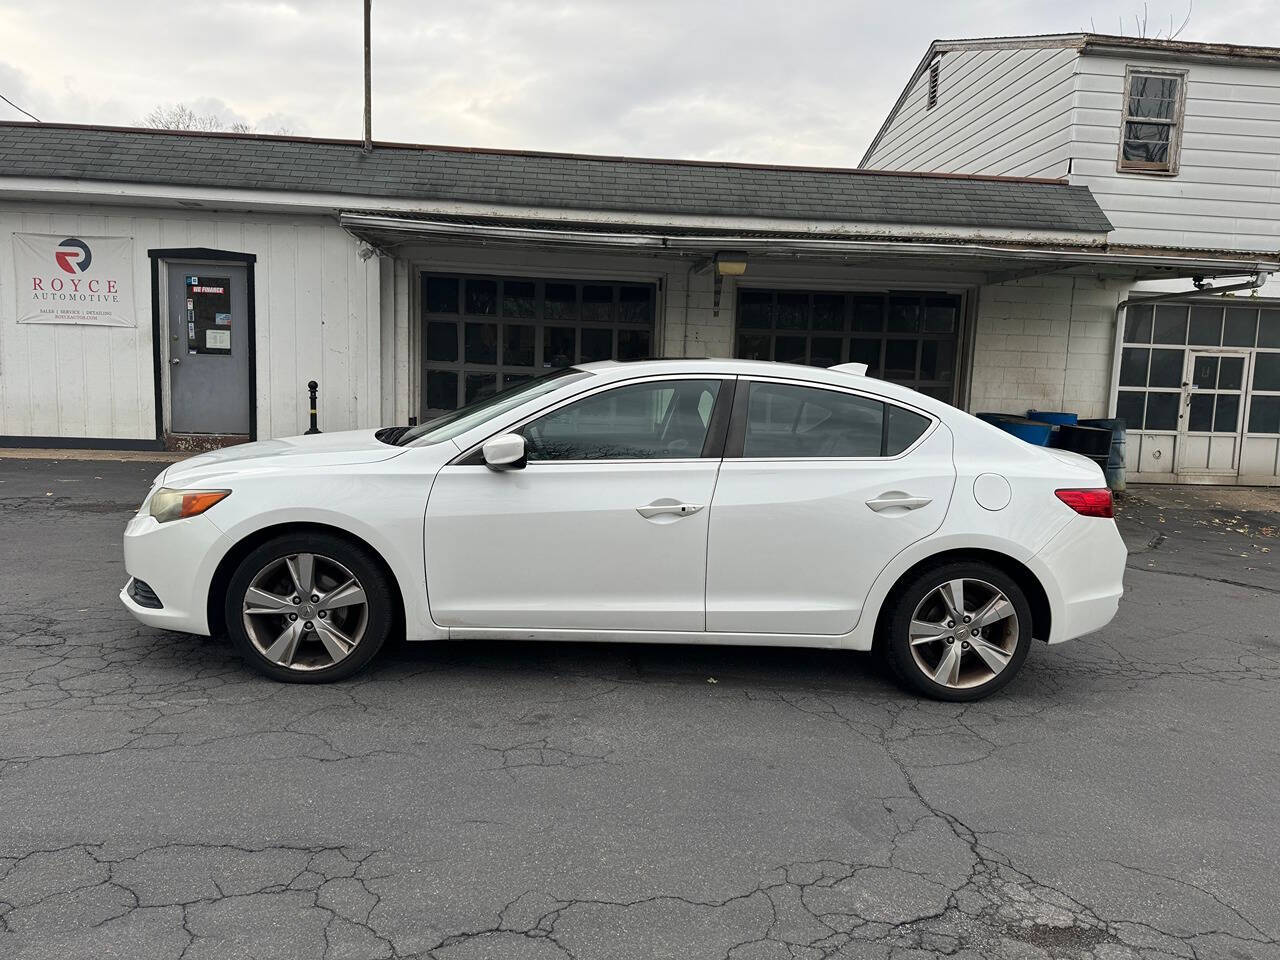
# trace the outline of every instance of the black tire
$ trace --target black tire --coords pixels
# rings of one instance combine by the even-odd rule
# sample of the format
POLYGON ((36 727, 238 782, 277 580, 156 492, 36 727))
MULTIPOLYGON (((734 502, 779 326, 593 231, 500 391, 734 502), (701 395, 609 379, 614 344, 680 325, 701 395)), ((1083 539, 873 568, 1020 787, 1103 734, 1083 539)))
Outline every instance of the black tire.
MULTIPOLYGON (((901 683, 911 691, 936 700, 959 702, 979 700, 1000 690, 1017 675, 1026 657, 1032 640, 1032 619, 1030 607, 1023 591, 1013 579, 997 567, 980 561, 958 561, 927 568, 896 589, 888 599, 890 610, 880 650, 901 683), (977 581, 1002 593, 1014 610, 1016 637, 1002 632, 998 642, 1010 648, 1007 664, 987 680, 980 679, 991 667, 974 647, 963 647, 961 664, 970 664, 968 672, 956 679, 962 686, 941 683, 929 676, 916 655, 928 665, 930 651, 937 650, 939 664, 951 645, 967 643, 969 638, 955 634, 951 639, 923 643, 915 653, 911 641, 911 624, 918 607, 945 584, 956 580, 977 581)), ((987 629, 1009 629, 1004 620, 987 629)), ((977 587, 979 601, 989 598, 977 587)))
MULTIPOLYGON (((264 675, 282 682, 305 683, 325 683, 345 679, 362 670, 378 653, 386 641, 395 620, 395 595, 381 566, 368 550, 339 536, 319 533, 298 533, 279 536, 257 547, 243 559, 231 577, 224 603, 224 613, 227 632, 246 661, 264 675), (290 668, 269 660, 255 642, 245 622, 244 605, 247 591, 257 576, 275 564, 300 554, 311 554, 318 558, 315 564, 318 578, 322 569, 334 570, 327 561, 342 565, 357 580, 364 593, 365 603, 362 635, 344 658, 328 665, 309 668, 290 668)), ((274 616, 254 616, 253 621, 260 636, 270 636, 274 616)), ((313 630, 299 643, 299 649, 324 649, 313 630)), ((288 615, 282 614, 277 629, 289 628, 288 615)), ((333 624, 341 613, 335 610, 333 624)))

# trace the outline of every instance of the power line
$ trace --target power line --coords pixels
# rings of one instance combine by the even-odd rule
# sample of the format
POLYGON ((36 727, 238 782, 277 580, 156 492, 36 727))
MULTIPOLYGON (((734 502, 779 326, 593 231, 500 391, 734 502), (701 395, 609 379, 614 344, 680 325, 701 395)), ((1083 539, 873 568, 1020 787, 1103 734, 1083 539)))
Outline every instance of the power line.
POLYGON ((35 122, 41 122, 37 117, 17 105, 2 94, 0 94, 0 99, 35 122))

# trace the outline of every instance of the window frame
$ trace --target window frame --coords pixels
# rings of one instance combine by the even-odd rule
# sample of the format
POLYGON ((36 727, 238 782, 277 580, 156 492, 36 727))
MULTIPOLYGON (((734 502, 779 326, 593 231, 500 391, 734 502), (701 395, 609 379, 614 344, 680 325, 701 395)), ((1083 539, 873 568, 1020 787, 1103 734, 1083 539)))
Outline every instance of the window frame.
POLYGON ((739 377, 738 387, 735 393, 723 455, 725 460, 753 463, 806 463, 861 462, 888 463, 907 457, 922 445, 938 428, 940 418, 924 409, 868 391, 829 384, 782 377, 756 376, 739 377), (925 418, 929 423, 912 444, 895 455, 860 456, 746 457, 744 453, 751 389, 755 383, 773 383, 848 395, 880 403, 885 407, 885 416, 882 422, 882 451, 887 433, 888 407, 897 407, 925 418))
POLYGON ((692 463, 723 458, 729 424, 736 397, 738 377, 721 373, 668 373, 613 381, 562 399, 554 404, 541 408, 470 444, 464 453, 452 460, 447 466, 484 466, 483 445, 495 437, 518 432, 529 424, 562 408, 613 390, 649 383, 677 381, 718 381, 719 386, 709 421, 702 451, 696 456, 672 458, 644 458, 537 460, 530 459, 524 469, 543 469, 560 465, 607 464, 667 464, 692 463))
POLYGON ((1133 65, 1126 65, 1122 95, 1117 153, 1117 171, 1121 173, 1149 176, 1175 177, 1179 174, 1181 141, 1185 117, 1185 102, 1188 71, 1184 69, 1133 65), (1129 112, 1132 84, 1134 76, 1147 76, 1176 80, 1177 86, 1174 102, 1174 115, 1172 119, 1133 117, 1129 112), (1162 165, 1126 160, 1124 156, 1127 128, 1130 123, 1144 123, 1168 126, 1170 130, 1168 162, 1162 165))

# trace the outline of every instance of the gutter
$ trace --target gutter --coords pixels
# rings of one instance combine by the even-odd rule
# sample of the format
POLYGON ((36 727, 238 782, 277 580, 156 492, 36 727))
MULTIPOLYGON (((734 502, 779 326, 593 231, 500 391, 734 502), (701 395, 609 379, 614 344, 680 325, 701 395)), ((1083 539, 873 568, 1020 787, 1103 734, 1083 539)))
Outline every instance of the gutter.
POLYGON ((1280 263, 1216 258, 1195 258, 1175 255, 1114 253, 1099 249, 1038 248, 947 240, 925 242, 853 239, 764 238, 736 235, 696 236, 626 233, 599 233, 590 231, 464 224, 347 213, 340 214, 339 223, 355 236, 355 230, 386 230, 434 236, 472 239, 482 241, 532 242, 706 254, 722 249, 844 256, 852 254, 916 255, 941 254, 972 258, 997 258, 1057 263, 1066 267, 1078 265, 1160 266, 1209 274, 1262 274, 1280 270, 1280 263))

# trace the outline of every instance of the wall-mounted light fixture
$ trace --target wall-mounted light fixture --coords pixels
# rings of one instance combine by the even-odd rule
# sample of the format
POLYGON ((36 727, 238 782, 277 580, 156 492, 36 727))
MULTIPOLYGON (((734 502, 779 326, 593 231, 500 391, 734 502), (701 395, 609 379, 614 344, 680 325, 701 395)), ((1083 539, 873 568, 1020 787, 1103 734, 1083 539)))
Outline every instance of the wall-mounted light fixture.
POLYGON ((727 276, 736 277, 744 275, 746 271, 748 254, 744 251, 717 251, 714 256, 716 271, 714 279, 713 316, 718 317, 720 305, 723 278, 727 276))

